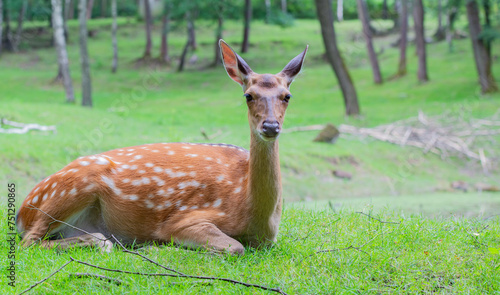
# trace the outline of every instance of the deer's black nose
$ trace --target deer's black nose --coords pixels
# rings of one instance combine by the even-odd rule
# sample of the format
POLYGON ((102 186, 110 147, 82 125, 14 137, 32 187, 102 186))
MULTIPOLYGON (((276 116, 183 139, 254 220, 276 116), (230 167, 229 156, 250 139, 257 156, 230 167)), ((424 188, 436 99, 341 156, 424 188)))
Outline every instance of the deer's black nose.
POLYGON ((280 130, 280 127, 278 122, 276 121, 264 121, 262 125, 262 130, 263 134, 267 137, 275 137, 279 134, 280 130))

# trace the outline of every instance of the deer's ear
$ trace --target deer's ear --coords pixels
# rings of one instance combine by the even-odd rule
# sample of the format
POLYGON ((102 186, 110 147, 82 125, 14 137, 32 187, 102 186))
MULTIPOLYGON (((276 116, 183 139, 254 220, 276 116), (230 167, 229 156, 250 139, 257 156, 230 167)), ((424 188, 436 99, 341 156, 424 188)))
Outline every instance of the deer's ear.
POLYGON ((237 55, 227 43, 221 39, 219 41, 223 63, 227 73, 230 77, 232 79, 236 82, 243 86, 246 84, 247 78, 252 72, 251 68, 248 65, 239 55, 237 55))
POLYGON ((283 70, 278 74, 284 76, 288 81, 288 86, 292 83, 294 79, 298 74, 301 71, 304 60, 308 49, 308 45, 307 45, 304 51, 291 60, 283 69, 283 70))

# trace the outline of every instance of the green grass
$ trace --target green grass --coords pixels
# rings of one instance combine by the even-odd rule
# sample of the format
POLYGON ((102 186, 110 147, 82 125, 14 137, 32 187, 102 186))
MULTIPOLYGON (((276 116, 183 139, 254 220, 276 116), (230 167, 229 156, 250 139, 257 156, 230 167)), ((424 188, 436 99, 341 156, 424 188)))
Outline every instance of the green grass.
MULTIPOLYGON (((289 209, 285 210, 277 243, 272 248, 255 250, 249 248, 243 257, 214 256, 204 252, 184 250, 172 247, 140 249, 140 253, 166 266, 190 275, 222 277, 280 289, 289 294, 494 294, 500 293, 500 228, 499 217, 484 219, 479 218, 465 219, 451 217, 447 218, 430 219, 417 215, 408 215, 386 211, 376 214, 366 208, 362 214, 349 210, 342 211, 289 209)), ((266 291, 223 282, 200 283, 192 284, 192 279, 148 277, 104 271, 72 262, 59 273, 34 289, 31 294, 104 294, 141 294, 145 293, 174 294, 272 294, 266 291), (68 276, 73 273, 88 273, 105 275, 122 281, 121 285, 88 278, 75 279, 68 276)), ((145 273, 169 273, 137 256, 122 252, 117 248, 110 254, 104 254, 95 249, 74 249, 60 252, 34 247, 17 251, 17 294, 47 276, 72 258, 103 267, 145 273)), ((13 290, 2 282, 0 289, 3 295, 13 290)), ((2 239, 0 247, 7 248, 6 240, 2 239)), ((2 274, 2 281, 7 279, 2 274)))

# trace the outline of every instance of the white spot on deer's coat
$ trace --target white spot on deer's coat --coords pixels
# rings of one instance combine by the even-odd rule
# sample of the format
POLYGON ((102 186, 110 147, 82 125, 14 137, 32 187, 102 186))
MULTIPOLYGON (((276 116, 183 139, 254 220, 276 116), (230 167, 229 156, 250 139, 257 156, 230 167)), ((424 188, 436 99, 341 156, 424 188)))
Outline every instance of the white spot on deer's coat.
POLYGON ((148 167, 152 167, 155 165, 151 163, 146 163, 145 166, 148 167))
POLYGON ((95 189, 95 184, 93 183, 84 188, 85 191, 89 191, 93 189, 94 187, 95 189))
POLYGON ((50 178, 51 177, 49 177, 45 179, 44 182, 44 183, 48 181, 50 178))
POLYGON ((196 176, 196 172, 194 171, 193 171, 188 174, 192 177, 195 177, 196 176))
POLYGON ((33 203, 37 203, 38 201, 38 196, 37 194, 34 198, 33 197, 31 202, 33 203))
POLYGON ((183 206, 179 208, 179 211, 183 211, 187 209, 187 206, 183 206))
POLYGON ((60 197, 63 197, 64 196, 66 191, 64 190, 60 193, 60 197))
POLYGON ((224 179, 224 175, 221 175, 217 176, 216 180, 218 181, 216 182, 220 182, 224 179))
POLYGON ((195 210, 199 208, 199 207, 195 205, 196 206, 193 206, 189 209, 195 210))
POLYGON ((54 182, 51 187, 51 188, 55 188, 55 187, 57 184, 57 182, 54 182))
POLYGON ((194 180, 190 181, 182 182, 178 184, 178 188, 181 189, 188 188, 186 187, 192 186, 196 188, 197 187, 199 187, 200 183, 198 181, 194 180))
POLYGON ((138 173, 143 174, 147 171, 144 170, 139 170, 138 173))
POLYGON ((227 215, 223 212, 221 212, 216 215, 220 216, 224 216, 227 215))
POLYGON ((167 208, 171 206, 173 204, 169 201, 167 201, 164 203, 164 207, 167 208))
POLYGON ((174 172, 170 169, 165 169, 165 173, 167 173, 167 175, 173 178, 186 176, 187 174, 183 172, 174 172))
POLYGON ((183 149, 191 149, 191 147, 186 146, 182 146, 183 149))
POLYGON ((176 153, 174 151, 170 151, 166 154, 170 155, 174 155, 176 153))
POLYGON ((203 204, 203 208, 204 206, 205 208, 210 206, 210 203, 206 202, 208 203, 203 204))
POLYGON ((196 154, 187 154, 184 156, 193 157, 191 158, 198 157, 198 155, 196 154))
POLYGON ((130 179, 126 178, 121 181, 124 183, 129 183, 130 181, 130 179))
POLYGON ((85 161, 80 161, 79 164, 83 166, 88 166, 90 163, 91 162, 85 161))
POLYGON ((136 165, 132 165, 130 168, 130 170, 135 170, 139 167, 136 165))
POLYGON ((112 179, 108 177, 103 175, 101 178, 106 185, 111 188, 116 195, 121 195, 121 193, 122 193, 120 189, 116 187, 115 183, 112 179))
POLYGON ((71 195, 75 195, 77 191, 76 188, 74 188, 69 192, 71 195))
POLYGON ((162 186, 165 185, 165 181, 160 178, 156 176, 152 176, 154 177, 150 177, 157 183, 158 186, 162 186))
POLYGON ((109 160, 105 159, 107 158, 102 157, 98 157, 98 158, 95 163, 99 165, 106 165, 110 163, 109 160))
POLYGON ((47 197, 48 199, 48 194, 47 193, 45 194, 44 195, 42 199, 42 201, 46 201, 47 197))
POLYGON ((134 154, 135 153, 127 153, 126 156, 130 156, 134 154))
POLYGON ((176 207, 180 207, 182 201, 180 200, 179 199, 176 203, 176 207))
POLYGON ((241 187, 237 187, 234 191, 234 193, 238 193, 241 192, 242 187, 241 189, 241 187))
POLYGON ((124 169, 129 169, 130 167, 130 166, 125 164, 125 165, 120 166, 124 169))
POLYGON ((209 157, 205 157, 205 159, 209 161, 213 160, 213 158, 209 157))
POLYGON ((154 173, 155 172, 159 173, 163 171, 164 170, 160 167, 154 167, 153 171, 154 169, 154 173))
POLYGON ((134 159, 138 160, 142 158, 144 156, 140 155, 136 155, 135 157, 134 155, 134 159))
POLYGON ((51 198, 55 195, 56 191, 54 190, 50 196, 49 198, 51 198))
POLYGON ((35 194, 40 188, 41 187, 37 187, 34 191, 35 194))
POLYGON ((147 200, 144 200, 144 204, 145 203, 147 208, 153 208, 155 206, 154 203, 149 200, 145 199, 147 200))
POLYGON ((122 153, 117 153, 117 155, 122 156, 124 154, 122 153))
POLYGON ((160 151, 158 150, 152 150, 152 152, 157 153, 160 151))
POLYGON ((136 195, 129 195, 128 198, 129 200, 134 201, 138 200, 138 196, 136 195))
POLYGON ((134 149, 128 149, 127 151, 132 152, 130 151, 134 151, 134 149))
POLYGON ((220 206, 222 202, 222 198, 221 200, 220 198, 216 200, 213 204, 213 208, 216 208, 220 206))
POLYGON ((176 191, 172 188, 168 188, 167 190, 167 194, 170 195, 174 193, 176 191))

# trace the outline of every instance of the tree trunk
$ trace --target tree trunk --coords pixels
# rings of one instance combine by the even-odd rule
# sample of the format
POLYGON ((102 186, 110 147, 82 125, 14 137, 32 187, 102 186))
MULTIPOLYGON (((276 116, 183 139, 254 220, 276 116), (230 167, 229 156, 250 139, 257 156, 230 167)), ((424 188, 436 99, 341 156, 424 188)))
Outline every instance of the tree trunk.
POLYGON ((331 0, 315 0, 318 18, 320 22, 323 40, 328 60, 332 67, 335 73, 343 94, 346 111, 346 115, 358 115, 360 112, 356 91, 338 48, 333 22, 333 13, 331 0))
POLYGON ((418 80, 421 82, 426 82, 429 80, 427 72, 426 55, 426 47, 424 31, 424 10, 422 0, 415 0, 414 3, 413 12, 415 32, 415 39, 418 58, 418 80))
POLYGON ((216 32, 215 48, 214 65, 215 66, 222 64, 221 53, 220 51, 219 40, 223 38, 223 24, 224 20, 222 11, 223 7, 221 5, 220 8, 221 9, 218 13, 218 22, 216 32))
POLYGON ((66 43, 64 37, 63 21, 62 12, 62 0, 51 0, 53 12, 52 13, 52 20, 54 35, 54 40, 56 45, 56 49, 58 54, 58 60, 59 68, 61 72, 62 78, 66 93, 66 100, 70 103, 74 103, 74 94, 72 82, 69 69, 69 64, 68 57, 66 49, 66 43))
POLYGON ((146 39, 146 43, 145 50, 143 57, 147 58, 151 57, 152 41, 151 33, 152 31, 152 18, 151 13, 150 4, 149 0, 144 0, 145 18, 144 22, 145 22, 146 39))
MULTIPOLYGON (((490 17, 491 7, 490 0, 483 0, 483 5, 485 21, 485 27, 487 28, 491 28, 491 22, 490 17)), ((485 46, 487 50, 489 59, 491 60, 491 43, 492 41, 489 37, 488 39, 483 41, 485 46)))
POLYGON ((458 12, 458 8, 454 6, 450 6, 449 8, 448 6, 447 18, 446 39, 448 44, 449 52, 453 52, 453 44, 454 24, 457 17, 458 12))
POLYGON ((343 0, 337 0, 337 18, 339 22, 343 21, 343 0))
POLYGON ((14 41, 13 40, 12 31, 10 26, 11 20, 10 8, 10 4, 9 0, 7 0, 4 5, 5 9, 5 39, 4 41, 5 49, 9 51, 13 51, 13 45, 14 41))
MULTIPOLYGON (((265 0, 266 13, 265 22, 267 24, 271 23, 270 22, 271 14, 271 1, 269 0, 265 0)), ((219 46, 218 44, 217 46, 219 46)))
POLYGON ((74 12, 75 8, 74 10, 75 1, 78 1, 76 0, 72 1, 70 0, 70 2, 68 16, 67 20, 72 19, 74 19, 74 12))
POLYGON ((3 0, 0 0, 0 57, 2 53, 3 37, 2 32, 3 34, 3 0))
POLYGON ((192 47, 192 36, 191 32, 192 28, 191 14, 190 11, 186 11, 187 29, 187 41, 184 48, 180 58, 178 69, 178 72, 182 72, 184 68, 185 62, 185 60, 189 47, 192 47))
POLYGON ((100 12, 100 16, 101 18, 105 18, 107 15, 107 1, 105 0, 101 0, 100 12))
POLYGON ((164 63, 169 64, 170 60, 168 48, 168 36, 170 29, 170 17, 171 9, 172 9, 170 1, 166 1, 165 5, 162 20, 162 33, 161 37, 160 56, 160 60, 164 63))
POLYGON ((399 77, 405 76, 407 71, 407 64, 406 60, 407 42, 408 20, 408 0, 401 0, 401 9, 399 18, 400 20, 400 45, 399 43, 400 55, 398 70, 396 76, 399 77))
POLYGON ((472 44, 476 66, 482 93, 489 93, 498 91, 498 87, 495 82, 491 68, 491 59, 489 58, 487 48, 483 41, 479 37, 481 30, 479 11, 477 3, 475 0, 469 0, 466 4, 467 12, 467 16, 469 24, 470 37, 472 44))
POLYGON ((19 45, 21 41, 23 22, 27 7, 28 3, 28 1, 27 0, 23 0, 19 12, 18 17, 18 21, 15 35, 13 39, 12 48, 14 52, 18 52, 19 50, 19 45))
POLYGON ((375 84, 380 84, 383 82, 378 61, 377 56, 374 49, 372 39, 372 34, 370 28, 368 10, 366 4, 364 0, 357 0, 358 14, 360 20, 361 20, 368 53, 372 69, 374 81, 375 84))
POLYGON ((443 25, 442 20, 442 0, 438 0, 438 4, 437 8, 438 12, 437 14, 438 18, 438 23, 437 28, 433 36, 435 41, 440 41, 446 38, 446 29, 443 25))
POLYGON ((198 14, 196 10, 194 10, 192 14, 191 12, 191 16, 188 20, 189 24, 188 25, 188 33, 190 36, 191 41, 191 45, 190 45, 193 51, 195 51, 197 48, 196 36, 195 23, 195 19, 196 19, 198 14))
POLYGON ((111 7, 111 12, 113 20, 112 25, 112 33, 111 31, 112 37, 113 58, 112 61, 112 73, 116 73, 118 65, 118 54, 117 35, 117 31, 118 27, 117 22, 117 0, 112 0, 111 7))
POLYGON ((287 13, 287 0, 281 0, 281 9, 283 13, 287 13))
POLYGON ((66 42, 67 43, 69 39, 68 38, 68 27, 67 23, 70 18, 69 17, 69 13, 72 5, 71 4, 72 0, 65 0, 64 11, 64 15, 63 19, 64 23, 64 34, 66 42))
POLYGON ((90 0, 87 2, 86 13, 87 19, 91 19, 92 15, 93 6, 94 4, 94 0, 90 0))
POLYGON ((382 19, 388 19, 389 15, 388 6, 387 0, 383 0, 382 9, 382 19))
POLYGON ((87 25, 87 16, 88 14, 86 10, 87 6, 86 0, 80 0, 79 5, 79 27, 80 49, 81 60, 82 76, 82 106, 92 107, 92 94, 91 81, 89 59, 87 47, 87 40, 88 36, 87 25))
POLYGON ((251 0, 245 0, 244 13, 244 31, 241 52, 244 53, 248 52, 249 46, 249 42, 250 24, 252 16, 252 13, 251 0))

